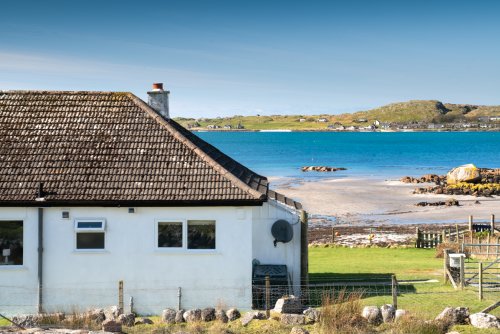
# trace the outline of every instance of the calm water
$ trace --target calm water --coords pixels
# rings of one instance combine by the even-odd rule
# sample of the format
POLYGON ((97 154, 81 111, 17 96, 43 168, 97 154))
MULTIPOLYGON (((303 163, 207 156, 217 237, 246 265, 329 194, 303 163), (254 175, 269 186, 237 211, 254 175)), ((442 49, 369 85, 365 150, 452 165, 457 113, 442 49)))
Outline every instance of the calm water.
POLYGON ((197 134, 202 138, 245 165, 259 173, 268 176, 304 177, 308 178, 362 176, 379 177, 399 177, 405 175, 420 175, 428 173, 443 173, 455 166, 468 163, 473 163, 481 167, 500 167, 500 132, 478 132, 374 133, 293 132, 285 133, 273 132, 202 132, 197 134), (333 173, 301 172, 299 167, 308 165, 323 165, 348 168, 347 171, 333 173))

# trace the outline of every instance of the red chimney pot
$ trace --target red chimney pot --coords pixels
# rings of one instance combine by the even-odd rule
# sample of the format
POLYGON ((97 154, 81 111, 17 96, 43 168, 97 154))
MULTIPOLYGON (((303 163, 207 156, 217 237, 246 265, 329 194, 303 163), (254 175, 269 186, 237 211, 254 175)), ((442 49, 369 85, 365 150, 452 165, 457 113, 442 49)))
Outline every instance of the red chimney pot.
POLYGON ((154 91, 155 90, 163 90, 163 83, 153 83, 152 87, 154 91))

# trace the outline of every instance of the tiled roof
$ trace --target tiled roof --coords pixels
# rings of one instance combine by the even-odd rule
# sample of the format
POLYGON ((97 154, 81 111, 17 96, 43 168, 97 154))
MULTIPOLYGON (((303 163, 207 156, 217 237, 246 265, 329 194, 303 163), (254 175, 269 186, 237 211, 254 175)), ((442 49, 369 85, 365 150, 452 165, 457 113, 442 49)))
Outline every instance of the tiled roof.
POLYGON ((138 205, 244 205, 259 204, 268 199, 268 183, 266 178, 250 170, 182 127, 172 119, 165 119, 157 114, 146 104, 131 93, 90 92, 18 91, 0 91, 0 205, 16 204, 34 205, 41 184, 46 204, 65 204, 86 205, 90 204, 117 205, 133 204, 138 205))

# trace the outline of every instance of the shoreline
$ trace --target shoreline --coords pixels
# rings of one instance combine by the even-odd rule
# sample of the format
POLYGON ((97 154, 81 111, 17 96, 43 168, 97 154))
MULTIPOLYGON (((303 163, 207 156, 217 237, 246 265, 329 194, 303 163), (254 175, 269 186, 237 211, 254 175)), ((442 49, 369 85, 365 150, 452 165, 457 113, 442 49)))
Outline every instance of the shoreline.
POLYGON ((491 214, 499 214, 500 204, 500 196, 486 197, 475 197, 467 195, 412 194, 413 190, 417 187, 429 185, 425 183, 420 185, 401 183, 399 179, 387 178, 381 176, 363 177, 356 176, 337 178, 333 175, 319 180, 308 180, 300 178, 285 178, 275 176, 268 178, 274 189, 284 195, 300 202, 309 214, 311 227, 320 226, 326 227, 339 226, 358 226, 373 227, 387 225, 427 225, 465 223, 470 214, 481 221, 489 220, 491 214), (424 201, 430 202, 445 201, 453 198, 459 201, 460 206, 434 206, 418 207, 414 204, 424 201))

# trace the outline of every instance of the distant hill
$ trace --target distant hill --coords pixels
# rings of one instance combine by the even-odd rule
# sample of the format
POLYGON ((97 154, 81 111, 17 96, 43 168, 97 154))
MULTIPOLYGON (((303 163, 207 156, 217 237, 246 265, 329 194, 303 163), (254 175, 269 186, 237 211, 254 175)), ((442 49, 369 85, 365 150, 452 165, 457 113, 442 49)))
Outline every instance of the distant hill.
POLYGON ((277 129, 306 130, 325 129, 329 125, 340 125, 349 126, 353 125, 364 126, 372 124, 377 120, 383 123, 396 123, 400 124, 427 123, 444 124, 462 122, 477 122, 479 116, 495 116, 500 117, 500 106, 491 106, 443 103, 436 100, 413 100, 405 102, 393 103, 372 110, 336 115, 301 115, 239 116, 195 119, 189 118, 174 118, 184 126, 195 129, 205 129, 209 127, 215 127, 236 129, 240 125, 249 130, 264 130, 277 129))

